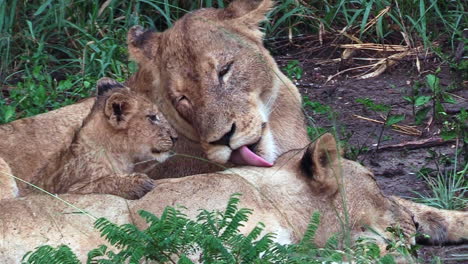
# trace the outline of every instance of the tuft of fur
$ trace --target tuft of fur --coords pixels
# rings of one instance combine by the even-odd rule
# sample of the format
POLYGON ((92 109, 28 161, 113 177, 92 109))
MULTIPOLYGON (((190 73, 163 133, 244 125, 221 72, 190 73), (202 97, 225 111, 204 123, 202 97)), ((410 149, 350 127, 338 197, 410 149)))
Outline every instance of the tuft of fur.
POLYGON ((101 96, 105 94, 108 91, 113 89, 124 88, 126 87, 121 84, 113 79, 104 77, 99 80, 98 79, 97 88, 97 96, 101 96))

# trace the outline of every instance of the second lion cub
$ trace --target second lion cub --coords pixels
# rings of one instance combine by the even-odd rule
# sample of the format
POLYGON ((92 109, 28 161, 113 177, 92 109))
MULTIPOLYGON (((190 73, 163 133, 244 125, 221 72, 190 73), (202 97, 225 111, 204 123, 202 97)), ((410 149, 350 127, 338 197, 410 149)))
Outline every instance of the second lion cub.
POLYGON ((36 177, 33 177, 33 183, 53 193, 100 193, 113 194, 129 199, 138 199, 155 187, 152 180, 145 174, 133 172, 135 163, 148 160, 156 160, 163 163, 170 155, 170 151, 177 137, 176 133, 154 104, 144 97, 133 92, 128 88, 110 78, 103 78, 98 81, 97 88, 97 98, 91 111, 84 121, 82 126, 75 135, 71 146, 61 154, 57 164, 48 165, 41 169, 36 177))

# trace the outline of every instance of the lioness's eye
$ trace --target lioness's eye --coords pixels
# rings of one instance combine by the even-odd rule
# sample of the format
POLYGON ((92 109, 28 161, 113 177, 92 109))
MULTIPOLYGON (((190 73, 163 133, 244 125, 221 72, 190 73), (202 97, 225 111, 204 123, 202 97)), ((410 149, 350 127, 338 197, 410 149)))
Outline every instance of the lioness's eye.
POLYGON ((230 62, 221 68, 221 69, 218 74, 219 79, 220 78, 223 78, 229 71, 230 70, 233 63, 232 61, 230 62))
POLYGON ((178 103, 184 100, 188 100, 186 96, 181 96, 176 99, 177 103, 178 103))
POLYGON ((152 122, 159 122, 160 120, 158 116, 156 115, 147 115, 147 118, 152 122))

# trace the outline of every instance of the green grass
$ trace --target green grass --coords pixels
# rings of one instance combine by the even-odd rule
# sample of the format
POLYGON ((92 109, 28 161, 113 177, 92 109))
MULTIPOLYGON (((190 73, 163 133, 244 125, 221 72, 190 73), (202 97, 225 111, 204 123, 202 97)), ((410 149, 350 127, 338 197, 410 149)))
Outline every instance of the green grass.
MULTIPOLYGON (((194 1, 182 0, 93 1, 77 0, 55 0, 33 1, 1 0, 0 5, 0 85, 14 87, 19 90, 14 96, 0 94, 0 123, 4 123, 15 119, 40 113, 66 105, 88 95, 95 83, 100 77, 107 76, 120 80, 126 80, 135 70, 135 65, 129 63, 125 44, 126 32, 132 26, 138 24, 161 31, 171 26, 173 22, 188 12, 203 7, 225 7, 229 1, 217 0, 194 1), (66 80, 74 85, 60 84, 60 80, 66 80), (69 86, 64 91, 56 88, 60 87, 69 86)), ((301 34, 316 34, 321 27, 337 37, 340 42, 352 42, 342 32, 365 41, 384 43, 404 44, 403 32, 407 35, 411 45, 423 44, 427 47, 432 47, 433 41, 438 40, 443 47, 434 47, 440 55, 449 60, 450 56, 440 50, 452 52, 461 36, 462 29, 468 25, 467 11, 461 1, 412 0, 404 1, 369 0, 351 1, 312 1, 284 0, 277 2, 276 8, 269 13, 270 20, 263 25, 269 38, 280 36, 293 36, 301 34), (388 6, 392 7, 388 13, 378 18, 370 28, 365 26, 382 10, 388 6)))
POLYGON ((415 192, 418 196, 415 200, 418 202, 426 204, 437 208, 453 210, 463 210, 467 208, 468 204, 468 180, 466 176, 468 173, 468 162, 464 162, 460 163, 458 158, 457 151, 455 151, 455 157, 453 158, 433 152, 431 152, 432 157, 436 165, 436 169, 422 168, 417 175, 425 181, 430 192, 428 193, 423 193, 415 192))

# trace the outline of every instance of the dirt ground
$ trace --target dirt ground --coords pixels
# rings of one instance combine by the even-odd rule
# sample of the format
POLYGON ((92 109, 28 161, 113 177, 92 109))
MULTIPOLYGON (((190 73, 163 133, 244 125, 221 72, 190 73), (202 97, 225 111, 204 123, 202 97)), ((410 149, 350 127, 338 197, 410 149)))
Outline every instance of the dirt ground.
MULTIPOLYGON (((295 82, 303 95, 313 102, 317 101, 324 105, 330 106, 332 110, 337 113, 336 118, 329 119, 327 114, 318 114, 306 108, 306 112, 309 117, 309 125, 317 127, 330 128, 335 127, 341 138, 349 142, 345 147, 357 149, 369 149, 357 156, 357 160, 369 167, 375 174, 379 185, 385 194, 406 197, 416 197, 415 192, 429 192, 423 180, 417 177, 417 172, 423 167, 434 167, 434 161, 430 159, 429 149, 445 154, 452 155, 455 151, 455 143, 450 143, 430 148, 419 148, 415 149, 399 148, 385 150, 386 146, 438 136, 441 127, 434 123, 428 128, 427 121, 416 128, 422 132, 422 136, 408 136, 386 127, 381 136, 382 125, 358 118, 354 115, 383 120, 378 114, 368 110, 361 104, 355 101, 359 98, 370 98, 376 103, 392 106, 392 115, 403 114, 407 117, 399 124, 414 125, 411 103, 406 101, 402 98, 411 92, 412 86, 418 81, 424 82, 424 76, 431 71, 419 75, 412 63, 408 62, 399 64, 378 77, 362 80, 353 78, 345 73, 332 80, 327 82, 327 78, 343 69, 343 65, 322 65, 301 51, 295 52, 294 49, 284 51, 274 56, 282 68, 292 59, 298 59, 303 70, 303 77, 295 82), (379 146, 383 150, 375 151, 379 136, 382 141, 379 146)), ((465 260, 468 253, 468 246, 426 246, 419 250, 419 255, 426 263, 430 263, 434 256, 438 256, 446 263, 463 263, 452 259, 458 254, 465 254, 465 260)), ((457 104, 445 106, 448 112, 456 112, 463 108, 468 109, 468 89, 460 87, 452 92, 457 96, 457 104)), ((439 75, 442 86, 448 86, 456 79, 446 67, 439 75)), ((348 73, 354 75, 357 73, 348 73)))

